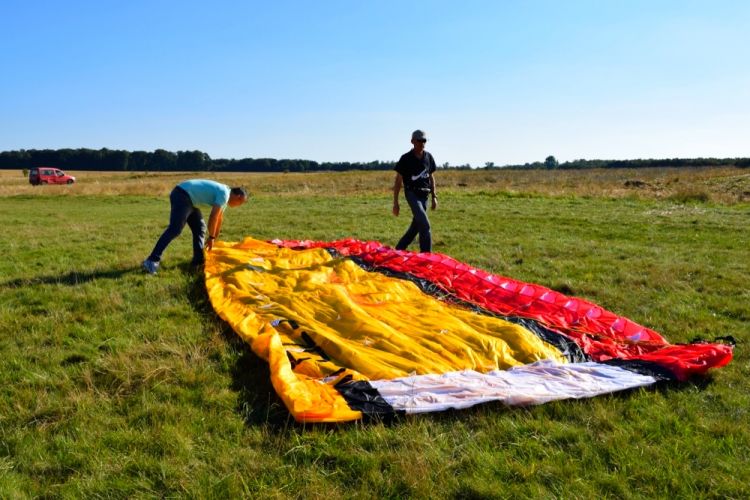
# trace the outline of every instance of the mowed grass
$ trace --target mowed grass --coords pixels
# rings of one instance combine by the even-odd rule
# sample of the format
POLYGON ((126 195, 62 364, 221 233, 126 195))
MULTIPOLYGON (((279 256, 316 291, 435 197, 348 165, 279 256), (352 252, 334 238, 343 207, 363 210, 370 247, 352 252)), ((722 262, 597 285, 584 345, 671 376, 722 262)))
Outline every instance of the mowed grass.
MULTIPOLYGON (((548 286, 592 301, 663 333, 672 343, 732 334, 738 341, 733 362, 704 380, 521 409, 492 404, 464 411, 408 417, 389 424, 357 423, 338 426, 296 425, 270 386, 267 367, 218 319, 207 300, 201 277, 189 271, 190 232, 172 243, 158 276, 142 275, 139 265, 168 221, 168 193, 174 182, 196 174, 79 174, 78 185, 29 188, 19 172, 3 173, 0 213, 2 228, 0 271, 0 497, 274 497, 283 498, 418 497, 609 497, 746 498, 750 493, 750 359, 747 353, 750 316, 750 207, 745 200, 749 179, 747 170, 711 169, 701 171, 439 172, 440 209, 431 214, 436 250, 498 274, 548 286), (635 179, 645 182, 634 189, 624 184, 635 179)), ((246 184, 254 194, 248 205, 227 211, 222 240, 233 241, 250 234, 257 238, 330 239, 354 237, 394 244, 410 220, 390 215, 391 172, 360 173, 207 175, 234 184, 246 184)))

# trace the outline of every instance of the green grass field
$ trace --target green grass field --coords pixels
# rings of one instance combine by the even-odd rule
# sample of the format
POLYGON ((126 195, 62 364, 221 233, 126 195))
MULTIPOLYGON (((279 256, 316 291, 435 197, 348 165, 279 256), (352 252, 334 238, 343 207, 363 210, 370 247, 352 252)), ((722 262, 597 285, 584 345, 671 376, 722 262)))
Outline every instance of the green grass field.
MULTIPOLYGON (((78 185, 29 188, 19 176, 0 193, 1 240, 0 281, 0 498, 90 497, 467 498, 570 497, 581 498, 747 498, 750 494, 750 328, 750 176, 745 169, 700 172, 462 172, 439 176, 441 208, 432 214, 435 250, 496 273, 554 288, 592 301, 660 332, 674 343, 732 334, 738 341, 733 362, 702 380, 577 401, 563 401, 530 408, 510 408, 493 403, 468 410, 404 418, 390 424, 300 425, 293 422, 270 385, 267 368, 212 311, 200 276, 189 271, 190 231, 171 245, 158 276, 143 275, 139 267, 168 221, 168 191, 180 176, 80 174, 78 185), (621 187, 638 174, 649 186, 636 192, 621 187)), ((247 205, 227 211, 222 239, 230 241, 251 235, 257 238, 332 239, 349 236, 395 244, 410 218, 390 216, 390 172, 300 175, 233 175, 255 194, 247 205)))

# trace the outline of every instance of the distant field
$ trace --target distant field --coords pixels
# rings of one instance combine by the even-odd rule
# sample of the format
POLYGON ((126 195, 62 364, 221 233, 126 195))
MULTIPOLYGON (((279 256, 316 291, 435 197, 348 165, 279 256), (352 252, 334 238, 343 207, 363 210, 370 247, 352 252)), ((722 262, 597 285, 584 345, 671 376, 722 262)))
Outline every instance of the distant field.
MULTIPOLYGON (((459 192, 498 191, 555 196, 573 195, 578 196, 654 198, 689 198, 726 204, 750 201, 750 170, 729 168, 693 168, 689 169, 654 169, 532 170, 526 171, 497 169, 472 171, 458 170, 438 171, 438 182, 441 188, 459 192)), ((265 174, 261 173, 219 174, 209 173, 199 174, 230 184, 244 184, 257 194, 300 195, 307 194, 330 195, 348 195, 362 193, 387 192, 392 184, 393 172, 374 172, 352 171, 337 173, 326 172, 316 173, 265 174)), ((93 172, 77 171, 67 172, 77 177, 78 183, 67 190, 61 190, 56 186, 31 186, 20 170, 0 170, 0 196, 35 193, 45 190, 49 194, 84 194, 89 195, 108 194, 159 195, 167 194, 179 179, 199 175, 194 173, 93 172)))
MULTIPOLYGON (((0 171, 0 220, 5 235, 0 240, 0 378, 0 498, 77 497, 448 498, 608 497, 627 498, 747 498, 750 494, 750 364, 746 345, 750 337, 750 171, 738 169, 658 169, 650 170, 534 171, 438 171, 441 208, 432 214, 436 250, 495 273, 552 287, 597 303, 665 335, 672 343, 731 335, 738 340, 734 361, 705 380, 578 401, 565 401, 529 408, 486 405, 469 410, 405 418, 390 424, 354 424, 335 427, 295 425, 269 385, 267 368, 216 316, 207 301, 201 277, 189 272, 190 238, 184 234, 167 251, 161 273, 155 277, 142 274, 139 266, 167 222, 169 191, 177 181, 197 174, 110 173, 70 172, 80 180, 73 186, 30 186, 20 171, 0 171)), ((205 174, 228 183, 246 185, 254 195, 247 205, 227 212, 222 239, 258 238, 373 239, 394 245, 409 219, 390 215, 391 171, 302 174, 205 174)))

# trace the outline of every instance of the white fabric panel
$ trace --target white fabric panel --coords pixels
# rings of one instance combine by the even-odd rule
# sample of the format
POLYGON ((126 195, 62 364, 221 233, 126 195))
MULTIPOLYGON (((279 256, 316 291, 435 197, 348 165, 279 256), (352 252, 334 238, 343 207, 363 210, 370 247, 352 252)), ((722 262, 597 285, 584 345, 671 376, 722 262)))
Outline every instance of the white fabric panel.
POLYGON ((521 406, 541 404, 554 400, 591 397, 606 393, 653 384, 657 381, 652 377, 638 374, 621 368, 592 362, 569 364, 559 364, 549 360, 546 360, 501 371, 494 371, 483 374, 472 370, 431 375, 418 375, 396 379, 370 381, 371 385, 377 389, 385 400, 397 410, 413 413, 440 411, 452 408, 459 409, 490 401, 501 401, 509 405, 521 406))

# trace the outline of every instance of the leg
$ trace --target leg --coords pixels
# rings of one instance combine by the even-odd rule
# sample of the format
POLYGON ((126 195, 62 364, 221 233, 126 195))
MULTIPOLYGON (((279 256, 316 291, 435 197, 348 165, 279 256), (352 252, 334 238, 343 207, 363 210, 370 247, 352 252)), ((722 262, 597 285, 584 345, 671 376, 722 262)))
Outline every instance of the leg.
POLYGON ((206 231, 206 224, 198 207, 193 209, 187 219, 187 223, 191 230, 193 237, 193 254, 192 265, 198 265, 204 263, 204 255, 203 251, 204 247, 204 242, 206 231))
POLYGON ((408 191, 405 191, 405 197, 411 209, 413 216, 411 223, 406 232, 396 246, 397 250, 405 250, 419 233, 420 251, 431 251, 431 239, 429 223, 426 212, 427 194, 423 195, 408 191))
POLYGON ((432 243, 430 223, 427 214, 427 193, 423 196, 419 196, 417 200, 417 210, 414 210, 414 219, 417 225, 419 237, 420 252, 431 252, 432 243))
POLYGON ((399 241, 396 246, 396 250, 405 250, 411 243, 418 234, 418 230, 415 226, 415 222, 413 218, 410 225, 404 234, 399 241))
POLYGON ((157 242, 148 259, 153 262, 159 262, 163 253, 166 248, 181 232, 193 208, 192 203, 188 195, 181 190, 174 189, 170 195, 171 210, 169 224, 157 242))
MULTIPOLYGON (((405 250, 412 242, 418 233, 418 228, 416 225, 416 220, 413 215, 410 225, 404 234, 399 241, 396 246, 396 250, 405 250)), ((414 215, 414 210, 413 203, 415 199, 413 193, 405 190, 404 193, 406 199, 411 209, 414 215)))

